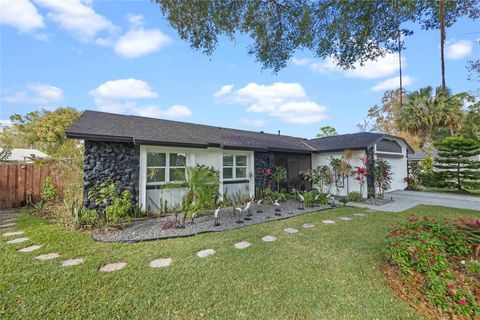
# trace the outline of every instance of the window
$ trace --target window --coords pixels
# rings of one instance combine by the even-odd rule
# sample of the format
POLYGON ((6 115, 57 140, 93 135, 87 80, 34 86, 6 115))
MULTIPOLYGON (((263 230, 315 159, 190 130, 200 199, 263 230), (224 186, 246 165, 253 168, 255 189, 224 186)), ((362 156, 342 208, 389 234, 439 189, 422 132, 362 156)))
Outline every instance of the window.
POLYGON ((185 180, 186 162, 186 153, 173 153, 151 152, 147 152, 147 185, 154 185, 169 182, 180 182, 185 180))
POLYGON ((223 155, 223 179, 226 180, 245 179, 247 176, 247 155, 223 155))

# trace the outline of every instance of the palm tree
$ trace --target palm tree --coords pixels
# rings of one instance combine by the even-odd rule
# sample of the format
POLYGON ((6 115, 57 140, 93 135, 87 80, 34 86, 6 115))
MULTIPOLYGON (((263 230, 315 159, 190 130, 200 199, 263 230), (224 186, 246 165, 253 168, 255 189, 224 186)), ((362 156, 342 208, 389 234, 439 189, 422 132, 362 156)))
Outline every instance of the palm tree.
POLYGON ((440 37, 441 61, 442 83, 442 92, 446 95, 446 91, 445 72, 444 49, 444 48, 446 36, 445 27, 444 6, 444 0, 440 0, 439 3, 439 11, 440 33, 440 37))
POLYGON ((436 109, 439 124, 448 127, 450 131, 450 135, 452 135, 459 131, 460 127, 464 117, 464 114, 462 110, 463 102, 466 97, 464 93, 453 95, 451 94, 451 90, 447 88, 445 91, 440 87, 436 89, 435 99, 436 109))

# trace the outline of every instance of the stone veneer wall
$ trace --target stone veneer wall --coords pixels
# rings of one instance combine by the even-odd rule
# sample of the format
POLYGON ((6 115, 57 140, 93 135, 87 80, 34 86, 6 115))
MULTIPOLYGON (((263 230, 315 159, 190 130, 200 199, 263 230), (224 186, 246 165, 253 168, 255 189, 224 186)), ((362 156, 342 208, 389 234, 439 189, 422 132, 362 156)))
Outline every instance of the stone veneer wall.
POLYGON ((255 183, 255 192, 256 194, 260 191, 264 189, 267 183, 267 180, 263 172, 265 168, 270 168, 270 169, 274 168, 274 156, 272 153, 260 152, 254 152, 254 161, 255 183))
POLYGON ((91 188, 102 184, 109 181, 115 182, 118 193, 126 189, 130 191, 132 203, 138 204, 139 180, 140 147, 130 143, 124 143, 97 141, 85 140, 84 163, 84 203, 87 208, 94 208, 95 204, 88 199, 88 192, 91 188))

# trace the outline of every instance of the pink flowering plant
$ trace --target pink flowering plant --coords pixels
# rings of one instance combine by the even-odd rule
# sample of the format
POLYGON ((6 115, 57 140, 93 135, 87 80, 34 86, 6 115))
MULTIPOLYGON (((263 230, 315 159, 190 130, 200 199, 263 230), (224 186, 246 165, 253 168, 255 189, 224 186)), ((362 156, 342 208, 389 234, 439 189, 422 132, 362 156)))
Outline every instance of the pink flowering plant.
POLYGON ((386 257, 387 263, 398 268, 402 275, 408 280, 420 275, 424 282, 423 290, 427 299, 439 308, 463 315, 472 316, 480 315, 480 308, 470 287, 465 283, 465 279, 457 279, 458 274, 454 272, 455 261, 469 255, 470 249, 464 234, 454 226, 444 221, 438 221, 427 216, 419 217, 412 215, 404 222, 393 226, 387 236, 386 257))

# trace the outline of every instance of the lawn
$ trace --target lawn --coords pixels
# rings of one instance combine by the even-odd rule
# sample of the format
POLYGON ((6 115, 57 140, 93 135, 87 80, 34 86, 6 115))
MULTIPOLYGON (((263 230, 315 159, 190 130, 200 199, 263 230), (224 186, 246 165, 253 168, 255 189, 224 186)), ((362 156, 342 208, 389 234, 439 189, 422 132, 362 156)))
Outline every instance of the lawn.
POLYGON ((408 304, 397 298, 385 281, 380 271, 383 261, 384 238, 389 226, 413 213, 451 219, 467 215, 480 217, 480 212, 429 206, 420 206, 403 213, 370 213, 347 222, 339 221, 333 225, 322 225, 321 219, 333 219, 356 212, 366 212, 362 209, 342 208, 312 213, 292 218, 219 233, 202 234, 194 237, 128 244, 94 242, 84 233, 66 231, 42 219, 23 214, 19 219, 19 227, 32 242, 6 245, 4 238, 0 243, 0 319, 48 319, 52 318, 105 319, 119 318, 154 319, 189 319, 200 318, 235 319, 240 318, 253 319, 422 319, 408 304), (122 270, 110 273, 99 273, 98 268, 107 262, 126 261, 128 265, 122 270), (149 261, 162 257, 173 257, 173 264, 168 268, 153 269, 148 266, 149 261), (59 268, 60 260, 84 256, 85 264, 67 268, 59 268), (33 256, 55 251, 61 254, 61 259, 47 261, 37 261, 33 256), (43 248, 31 253, 19 253, 15 250, 29 244, 45 244, 43 248), (205 248, 214 248, 217 253, 202 260, 194 254, 205 248), (233 243, 243 240, 251 242, 252 246, 244 250, 233 249, 233 243), (266 243, 259 238, 268 234, 278 236, 278 242, 266 243), (289 234, 282 231, 287 227, 299 228, 299 234, 289 234), (315 223, 316 227, 309 229, 300 228, 303 223, 315 223))

